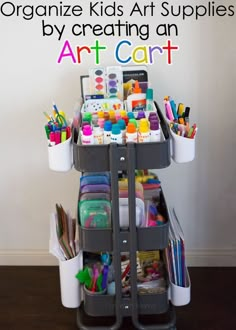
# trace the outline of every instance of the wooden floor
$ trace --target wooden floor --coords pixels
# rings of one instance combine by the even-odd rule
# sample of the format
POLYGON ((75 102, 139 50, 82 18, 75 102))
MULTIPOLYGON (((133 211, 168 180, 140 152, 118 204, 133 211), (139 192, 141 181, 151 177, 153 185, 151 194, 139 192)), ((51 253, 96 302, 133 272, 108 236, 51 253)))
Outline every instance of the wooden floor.
MULTIPOLYGON (((43 330, 73 330, 77 329, 76 322, 76 311, 63 308, 60 301, 60 295, 58 269, 57 267, 10 267, 0 266, 0 330, 32 330, 36 329, 43 330)), ((177 330, 236 330, 236 268, 189 268, 192 285, 192 297, 191 302, 188 306, 176 308, 177 326, 177 330)), ((125 320, 122 330, 133 329, 129 320, 125 320)))

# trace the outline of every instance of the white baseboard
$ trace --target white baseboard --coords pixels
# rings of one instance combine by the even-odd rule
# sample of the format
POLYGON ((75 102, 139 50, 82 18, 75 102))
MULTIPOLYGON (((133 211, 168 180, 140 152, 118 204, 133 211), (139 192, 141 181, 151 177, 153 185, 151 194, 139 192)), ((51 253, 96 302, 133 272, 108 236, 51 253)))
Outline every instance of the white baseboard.
MULTIPOLYGON (((236 249, 193 249, 191 250, 187 250, 186 255, 187 266, 198 267, 236 267, 236 249)), ((54 256, 50 255, 47 250, 0 250, 0 265, 19 266, 51 266, 58 265, 58 261, 54 256)))
POLYGON ((46 250, 0 250, 0 265, 17 266, 51 266, 58 265, 58 263, 57 259, 53 256, 46 250))
POLYGON ((235 267, 236 265, 236 249, 193 249, 191 250, 187 250, 186 257, 186 261, 188 266, 197 267, 235 267))

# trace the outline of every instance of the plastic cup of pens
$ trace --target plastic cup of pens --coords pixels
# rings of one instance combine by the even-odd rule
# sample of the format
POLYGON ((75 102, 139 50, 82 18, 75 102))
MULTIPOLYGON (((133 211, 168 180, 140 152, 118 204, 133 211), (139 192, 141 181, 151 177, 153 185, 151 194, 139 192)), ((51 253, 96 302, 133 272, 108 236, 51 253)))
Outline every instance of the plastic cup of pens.
POLYGON ((48 115, 44 113, 48 120, 48 122, 45 126, 45 130, 48 141, 48 156, 49 168, 54 171, 58 171, 63 172, 69 171, 72 167, 73 163, 73 159, 71 135, 71 129, 70 124, 66 121, 64 113, 55 109, 57 109, 54 104, 54 109, 55 112, 54 117, 48 115))
POLYGON ((103 295, 107 293, 107 286, 108 278, 109 266, 107 265, 102 265, 98 263, 91 266, 87 266, 76 275, 76 276, 80 283, 84 285, 84 291, 89 295, 103 295))
POLYGON ((175 102, 169 97, 165 97, 164 101, 166 116, 166 120, 170 128, 171 139, 172 143, 172 152, 171 150, 173 160, 177 163, 183 163, 192 161, 195 157, 195 137, 197 132, 197 128, 195 123, 191 128, 189 122, 189 118, 190 108, 185 106, 180 102, 177 109, 175 102))
POLYGON ((195 138, 187 135, 186 131, 186 127, 183 125, 177 124, 177 127, 175 124, 171 124, 170 129, 170 131, 172 139, 172 156, 173 160, 177 163, 184 163, 192 161, 195 157, 195 138))

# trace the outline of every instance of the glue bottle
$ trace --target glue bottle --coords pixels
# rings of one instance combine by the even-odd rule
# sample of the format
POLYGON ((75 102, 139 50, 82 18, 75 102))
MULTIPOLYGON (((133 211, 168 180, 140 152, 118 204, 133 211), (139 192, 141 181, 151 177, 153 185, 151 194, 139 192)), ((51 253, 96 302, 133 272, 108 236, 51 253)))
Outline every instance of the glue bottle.
POLYGON ((138 111, 142 110, 144 111, 146 107, 146 94, 144 93, 142 93, 142 89, 140 88, 139 83, 138 81, 135 81, 135 85, 132 91, 132 94, 128 96, 127 97, 127 107, 128 111, 138 111))

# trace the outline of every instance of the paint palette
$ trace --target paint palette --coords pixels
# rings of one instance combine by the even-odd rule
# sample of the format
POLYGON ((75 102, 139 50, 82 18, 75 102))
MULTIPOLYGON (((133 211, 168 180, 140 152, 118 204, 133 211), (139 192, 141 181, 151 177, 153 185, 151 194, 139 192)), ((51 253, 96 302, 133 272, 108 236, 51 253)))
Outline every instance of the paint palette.
POLYGON ((121 101, 123 98, 123 85, 122 87, 123 81, 123 76, 122 72, 121 67, 117 66, 110 66, 112 67, 107 67, 107 76, 106 83, 107 97, 110 98, 114 98, 112 97, 119 98, 121 101))
POLYGON ((90 93, 93 94, 97 95, 102 94, 100 95, 105 95, 106 91, 106 84, 105 77, 106 77, 105 73, 105 69, 101 67, 97 67, 99 68, 94 68, 89 70, 90 84, 90 93))

